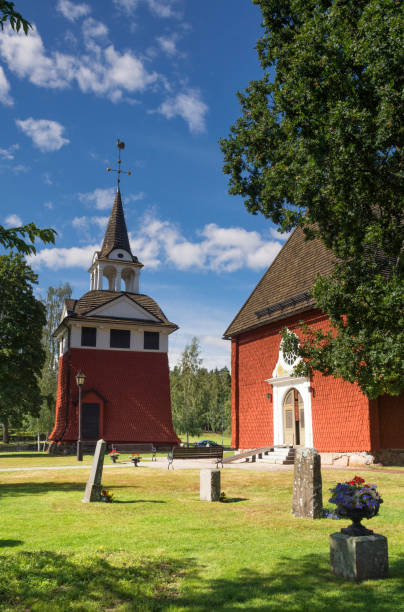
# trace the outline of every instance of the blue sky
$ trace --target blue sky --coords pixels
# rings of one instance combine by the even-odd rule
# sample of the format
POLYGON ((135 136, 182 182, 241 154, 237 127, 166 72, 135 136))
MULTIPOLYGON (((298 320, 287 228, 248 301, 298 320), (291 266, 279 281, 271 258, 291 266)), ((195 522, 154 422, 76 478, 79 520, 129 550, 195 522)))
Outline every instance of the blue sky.
POLYGON ((39 291, 45 293, 48 286, 69 281, 76 299, 89 289, 88 268, 93 252, 99 248, 113 201, 117 177, 106 171, 107 166, 116 167, 118 137, 125 142, 122 167, 133 172, 132 176, 122 178, 121 189, 132 250, 145 265, 141 277, 140 291, 156 299, 169 319, 179 324, 181 330, 170 336, 170 365, 174 365, 194 334, 199 338, 204 367, 230 366, 230 347, 222 334, 285 241, 267 219, 246 213, 241 198, 228 195, 227 177, 222 173, 223 158, 217 140, 228 135, 230 126, 240 114, 236 92, 261 75, 254 45, 261 34, 259 9, 249 0, 89 0, 85 3, 71 0, 17 0, 16 7, 35 27, 28 37, 6 30, 0 34, 0 102, 1 112, 0 161, 1 198, 0 223, 9 227, 33 221, 40 227, 54 227, 59 233, 54 247, 39 246, 37 255, 29 261, 39 275, 39 291))

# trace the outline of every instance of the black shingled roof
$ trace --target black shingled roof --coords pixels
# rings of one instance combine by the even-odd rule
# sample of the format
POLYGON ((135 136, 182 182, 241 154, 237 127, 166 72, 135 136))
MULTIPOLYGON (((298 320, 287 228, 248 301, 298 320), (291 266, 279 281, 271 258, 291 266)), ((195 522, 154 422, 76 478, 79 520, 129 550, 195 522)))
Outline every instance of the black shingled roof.
POLYGON ((122 249, 128 252, 136 263, 139 260, 132 254, 129 241, 122 203, 120 191, 118 187, 115 197, 113 206, 106 231, 104 239, 99 256, 100 258, 107 257, 112 250, 117 249, 122 249))

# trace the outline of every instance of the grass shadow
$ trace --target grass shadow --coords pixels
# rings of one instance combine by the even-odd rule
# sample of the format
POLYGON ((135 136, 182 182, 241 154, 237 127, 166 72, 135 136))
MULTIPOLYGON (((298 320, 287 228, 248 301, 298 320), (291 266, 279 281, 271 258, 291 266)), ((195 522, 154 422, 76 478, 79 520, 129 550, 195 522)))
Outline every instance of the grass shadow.
POLYGON ((248 501, 248 498, 235 497, 233 498, 226 498, 226 500, 221 502, 222 503, 236 503, 244 501, 248 501))
POLYGON ((222 578, 214 579, 177 600, 172 608, 188 609, 194 612, 200 612, 211 609, 218 610, 264 610, 268 612, 278 612, 283 609, 298 611, 323 612, 327 610, 338 612, 375 610, 385 612, 404 610, 403 592, 404 588, 404 556, 392 562, 390 568, 390 579, 368 581, 358 584, 342 580, 331 574, 328 555, 309 554, 299 558, 282 558, 272 572, 260 573, 248 567, 242 569, 235 578, 228 579, 222 578))
POLYGON ((4 539, 0 539, 0 547, 14 547, 23 544, 23 542, 22 540, 4 539))
POLYGON ((51 456, 46 453, 40 453, 36 452, 30 453, 25 451, 17 452, 7 452, 5 451, 1 452, 0 450, 0 465, 1 463, 1 459, 4 458, 20 458, 20 459, 44 457, 49 457, 51 456))
POLYGON ((0 497, 13 497, 23 495, 41 495, 50 491, 54 492, 57 491, 84 491, 85 483, 65 482, 51 482, 23 482, 8 484, 2 484, 0 488, 0 497))
MULTIPOLYGON (((58 482, 50 481, 48 482, 23 482, 8 484, 2 484, 0 487, 0 497, 13 497, 27 495, 42 495, 47 492, 72 491, 84 492, 86 484, 86 482, 76 483, 78 482, 58 482)), ((115 486, 110 486, 107 488, 111 490, 120 489, 128 489, 135 490, 137 485, 128 485, 120 484, 115 486)), ((155 503, 165 503, 156 501, 155 503)))
POLYGON ((20 552, 0 556, 0 598, 3 610, 25 611, 34 609, 43 611, 68 610, 131 610, 152 611, 163 610, 178 597, 178 584, 185 572, 193 571, 194 564, 191 559, 177 560, 164 558, 160 560, 140 559, 136 556, 127 555, 123 561, 118 555, 109 554, 101 555, 75 556, 49 551, 20 552), (23 578, 29 574, 29 581, 23 578))
POLYGON ((113 504, 129 504, 144 503, 161 504, 165 504, 166 502, 162 500, 151 500, 138 499, 134 500, 114 500, 113 504))

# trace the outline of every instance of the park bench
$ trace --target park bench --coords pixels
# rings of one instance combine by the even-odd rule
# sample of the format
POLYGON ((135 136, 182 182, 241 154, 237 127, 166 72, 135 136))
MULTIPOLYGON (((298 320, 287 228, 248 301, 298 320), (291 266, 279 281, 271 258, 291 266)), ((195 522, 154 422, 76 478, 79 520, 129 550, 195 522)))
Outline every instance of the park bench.
MULTIPOLYGON (((152 461, 156 461, 156 454, 157 450, 153 443, 118 443, 111 445, 111 449, 117 451, 121 453, 148 453, 152 454, 152 461)), ((134 456, 132 463, 137 467, 140 458, 134 456)))
POLYGON ((174 469, 173 463, 174 459, 216 459, 216 468, 220 463, 223 468, 223 446, 213 446, 211 447, 173 447, 167 456, 168 462, 168 470, 170 466, 174 469))

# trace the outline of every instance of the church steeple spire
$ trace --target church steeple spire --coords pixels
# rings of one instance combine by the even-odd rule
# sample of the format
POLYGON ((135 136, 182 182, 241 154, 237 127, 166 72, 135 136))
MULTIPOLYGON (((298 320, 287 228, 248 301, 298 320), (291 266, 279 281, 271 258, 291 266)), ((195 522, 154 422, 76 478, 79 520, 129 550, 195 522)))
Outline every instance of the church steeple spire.
POLYGON ((118 185, 111 214, 109 219, 100 253, 100 257, 107 257, 115 249, 122 249, 129 253, 134 261, 138 261, 136 257, 134 257, 131 251, 124 214, 122 203, 120 190, 118 185))
MULTIPOLYGON (((94 254, 92 265, 89 270, 91 277, 90 290, 104 290, 104 277, 108 283, 107 290, 121 292, 123 282, 126 292, 139 293, 139 282, 140 270, 143 266, 132 253, 129 241, 120 191, 120 173, 132 174, 121 170, 120 152, 126 146, 118 139, 117 145, 119 150, 118 169, 114 170, 118 175, 117 190, 101 249, 94 254)), ((111 167, 106 169, 111 172, 111 167)))

